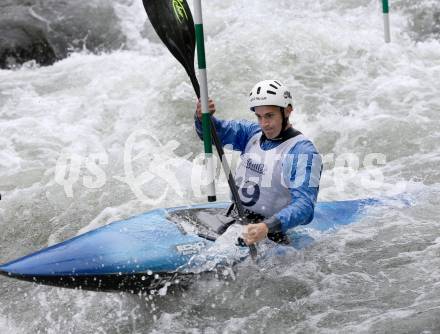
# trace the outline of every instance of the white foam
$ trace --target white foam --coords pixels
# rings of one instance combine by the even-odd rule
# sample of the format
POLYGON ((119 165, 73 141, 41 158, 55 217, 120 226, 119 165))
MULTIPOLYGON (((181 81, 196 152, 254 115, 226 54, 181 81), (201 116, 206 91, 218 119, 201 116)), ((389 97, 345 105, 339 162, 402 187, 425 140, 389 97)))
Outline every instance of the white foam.
MULTIPOLYGON (((238 281, 233 298, 228 297, 229 286, 216 290, 233 314, 229 320, 216 318, 216 326, 233 330, 246 328, 248 321, 262 326, 285 314, 300 331, 365 332, 377 325, 410 317, 414 309, 422 315, 433 313, 438 299, 432 292, 438 288, 438 241, 433 237, 438 229, 438 195, 440 184, 438 171, 440 96, 440 42, 434 39, 416 43, 411 36, 409 0, 393 4, 391 15, 392 44, 384 44, 380 2, 375 0, 276 1, 218 0, 204 3, 206 46, 210 94, 217 102, 217 116, 230 119, 255 119, 247 106, 247 94, 255 82, 267 78, 279 78, 292 88, 296 108, 291 120, 295 127, 311 138, 323 154, 356 153, 362 163, 366 154, 376 152, 386 154, 386 165, 379 167, 385 181, 379 188, 360 186, 358 179, 369 174, 363 165, 354 177, 339 177, 343 190, 334 187, 335 164, 328 163, 321 182, 320 201, 364 197, 381 197, 393 190, 398 182, 405 181, 406 190, 416 197, 412 208, 390 205, 372 213, 356 225, 344 227, 332 234, 315 233, 316 243, 304 252, 289 252, 286 267, 272 269, 277 273, 261 286, 259 280, 238 281), (246 289, 253 283, 260 291, 285 284, 279 277, 302 280, 310 291, 295 301, 297 294, 280 296, 281 302, 263 300, 246 289), (269 309, 254 319, 252 309, 257 303, 269 309), (246 304, 233 304, 237 296, 246 294, 246 304), (414 278, 418 286, 409 288, 413 283, 404 277, 414 278), (421 293, 415 298, 410 289, 421 293)), ((116 178, 124 176, 123 152, 126 140, 135 130, 143 130, 159 139, 165 148, 173 139, 181 144, 177 150, 151 150, 147 141, 139 141, 137 149, 147 155, 137 161, 136 177, 147 170, 149 154, 157 154, 163 160, 191 155, 190 160, 204 149, 193 130, 194 94, 185 72, 148 27, 141 33, 146 17, 140 1, 120 0, 114 5, 128 39, 127 50, 93 55, 86 52, 76 53, 50 67, 25 66, 18 70, 0 70, 0 189, 2 196, 0 214, 4 245, 10 253, 22 253, 26 243, 50 243, 153 208, 205 201, 205 195, 195 196, 188 183, 188 162, 163 170, 165 178, 176 177, 181 187, 169 190, 160 203, 153 205, 138 200, 127 184, 116 178), (83 185, 83 176, 92 176, 84 167, 69 199, 54 179, 57 162, 62 153, 87 157, 98 152, 107 154, 109 164, 102 166, 108 180, 103 188, 89 189, 83 185)), ((107 327, 100 310, 104 307, 118 325, 143 322, 126 316, 123 302, 117 298, 100 298, 99 304, 91 297, 82 304, 86 292, 78 296, 71 292, 40 301, 43 309, 35 311, 42 318, 53 308, 74 299, 80 316, 61 310, 59 317, 84 331, 107 327)), ((181 313, 169 317, 159 308, 159 323, 154 330, 162 333, 176 321, 176 328, 189 328, 195 311, 186 300, 200 302, 188 293, 181 313)), ((149 195, 160 195, 168 182, 159 177, 142 188, 149 195)), ((24 332, 2 314, 0 318, 0 331, 24 332)), ((196 309, 201 326, 212 326, 212 314, 206 309, 196 309)), ((237 248, 221 248, 236 241, 232 238, 218 249, 227 258, 241 255, 227 253, 237 248)), ((225 181, 218 186, 219 198, 227 198, 227 186, 225 181)), ((421 11, 430 7, 433 1, 418 1, 421 11)), ((202 291, 208 306, 219 302, 202 291)), ((52 319, 48 325, 53 332, 60 323, 52 319)), ((12 303, 23 303, 16 296, 12 303)), ((218 264, 214 259, 207 266, 218 264)))
POLYGON ((2 315, 0 315, 0 332, 4 333, 8 333, 15 334, 23 333, 23 328, 18 327, 10 317, 6 317, 2 315))
POLYGON ((220 236, 217 239, 211 246, 203 250, 198 254, 193 256, 187 264, 181 268, 182 271, 187 272, 198 273, 215 270, 218 266, 230 267, 241 259, 247 256, 248 250, 241 247, 237 246, 237 239, 242 236, 244 226, 237 224, 233 224, 220 236))

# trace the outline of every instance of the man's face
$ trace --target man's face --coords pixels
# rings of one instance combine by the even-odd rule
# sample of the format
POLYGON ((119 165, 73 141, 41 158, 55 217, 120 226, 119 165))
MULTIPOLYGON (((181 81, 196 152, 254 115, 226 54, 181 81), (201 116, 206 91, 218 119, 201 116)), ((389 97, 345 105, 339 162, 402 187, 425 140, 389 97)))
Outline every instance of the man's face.
POLYGON ((259 106, 255 108, 255 113, 257 117, 260 126, 266 138, 271 139, 276 138, 281 131, 282 125, 282 114, 280 111, 280 107, 276 106, 259 106))

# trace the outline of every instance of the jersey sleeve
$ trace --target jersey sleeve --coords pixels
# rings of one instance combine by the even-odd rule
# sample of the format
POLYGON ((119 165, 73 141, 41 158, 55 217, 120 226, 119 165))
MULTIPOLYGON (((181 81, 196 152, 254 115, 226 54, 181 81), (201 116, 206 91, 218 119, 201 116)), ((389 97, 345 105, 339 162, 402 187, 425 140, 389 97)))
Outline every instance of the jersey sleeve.
MULTIPOLYGON (((251 138, 253 136, 261 130, 260 126, 256 123, 244 120, 222 120, 212 117, 213 122, 220 139, 223 146, 228 145, 232 145, 233 150, 244 152, 246 145, 251 138)), ((195 114, 194 116, 195 122, 195 128, 198 135, 200 139, 203 139, 202 134, 202 123, 195 114)))
POLYGON ((272 230, 281 230, 285 232, 289 229, 299 225, 304 225, 310 223, 314 216, 314 210, 318 195, 319 189, 319 184, 322 171, 322 158, 314 146, 310 141, 303 141, 294 146, 289 152, 287 159, 283 162, 283 172, 291 197, 291 203, 273 216, 272 230))

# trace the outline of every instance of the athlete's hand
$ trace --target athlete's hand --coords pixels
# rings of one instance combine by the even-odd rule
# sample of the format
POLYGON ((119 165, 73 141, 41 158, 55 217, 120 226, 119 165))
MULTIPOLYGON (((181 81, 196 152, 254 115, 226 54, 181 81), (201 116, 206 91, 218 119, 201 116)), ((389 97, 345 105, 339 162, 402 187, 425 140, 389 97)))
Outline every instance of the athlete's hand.
POLYGON ((262 240, 267 237, 268 232, 268 228, 266 224, 264 223, 258 223, 256 224, 250 224, 246 225, 243 234, 243 238, 245 242, 247 245, 251 245, 256 243, 262 240))
MULTIPOLYGON (((202 118, 202 113, 201 102, 199 98, 196 104, 196 114, 200 121, 202 118)), ((208 102, 208 109, 211 115, 213 115, 214 114, 216 110, 214 101, 211 99, 209 99, 208 102)))

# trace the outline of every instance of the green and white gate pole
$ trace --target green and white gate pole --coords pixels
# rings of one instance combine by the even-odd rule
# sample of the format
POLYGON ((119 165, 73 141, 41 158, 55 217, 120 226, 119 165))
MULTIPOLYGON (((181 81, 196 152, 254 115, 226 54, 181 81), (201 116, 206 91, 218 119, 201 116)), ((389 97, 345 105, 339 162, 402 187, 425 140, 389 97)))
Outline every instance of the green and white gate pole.
POLYGON ((391 41, 390 34, 390 30, 389 11, 389 7, 388 0, 382 0, 382 4, 384 23, 384 30, 385 42, 388 43, 391 41))
POLYGON ((204 147, 207 172, 207 175, 209 182, 207 189, 208 193, 208 201, 211 202, 216 201, 214 173, 214 166, 212 146, 211 127, 211 116, 209 112, 208 101, 208 89, 206 65, 204 41, 203 24, 201 0, 194 0, 194 9, 195 17, 194 15, 196 39, 198 61, 200 90, 200 95, 202 110, 202 123, 204 147))

